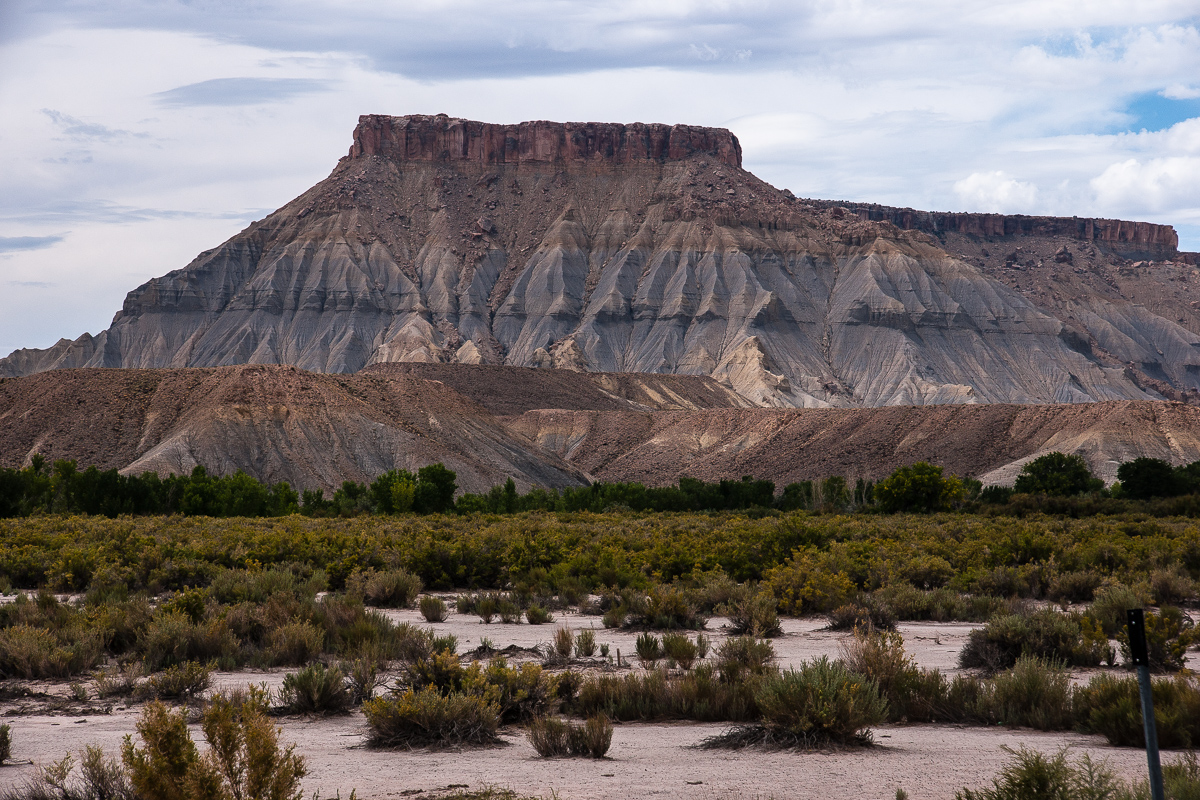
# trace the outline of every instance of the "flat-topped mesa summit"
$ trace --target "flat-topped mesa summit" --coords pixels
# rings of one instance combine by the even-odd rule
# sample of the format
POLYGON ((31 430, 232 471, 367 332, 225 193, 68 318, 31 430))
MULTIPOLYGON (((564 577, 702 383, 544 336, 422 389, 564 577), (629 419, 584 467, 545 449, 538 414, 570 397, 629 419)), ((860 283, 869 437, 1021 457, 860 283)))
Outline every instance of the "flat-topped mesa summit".
POLYGON ((540 163, 600 162, 615 164, 636 164, 640 162, 676 160, 703 153, 730 167, 741 168, 741 148, 736 136, 726 129, 664 124, 565 123, 533 121, 507 125, 485 123, 438 115, 362 115, 355 130, 349 158, 377 155, 401 161, 420 162, 469 162, 481 165, 540 163))
POLYGON ((406 362, 553 367, 586 372, 709 375, 753 404, 768 406, 861 406, 1184 398, 1200 395, 1200 272, 1178 259, 1140 266, 1116 245, 1174 251, 1174 232, 1165 226, 971 215, 956 217, 868 209, 860 215, 841 204, 796 199, 742 169, 739 140, 728 130, 681 125, 535 122, 500 125, 439 116, 362 116, 349 153, 322 182, 192 263, 132 290, 108 330, 43 350, 24 350, 0 361, 0 377, 69 366, 170 367, 289 364, 315 372, 355 372, 375 363, 406 362))

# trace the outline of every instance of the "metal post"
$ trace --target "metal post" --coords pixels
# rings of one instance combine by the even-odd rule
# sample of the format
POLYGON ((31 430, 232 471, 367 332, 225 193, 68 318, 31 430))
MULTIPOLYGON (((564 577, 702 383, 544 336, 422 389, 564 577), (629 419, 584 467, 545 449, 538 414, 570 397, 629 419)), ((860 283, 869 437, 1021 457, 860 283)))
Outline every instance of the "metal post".
POLYGON ((1152 687, 1149 668, 1145 630, 1144 612, 1140 608, 1127 610, 1127 623, 1132 664, 1137 668, 1138 680, 1142 707, 1150 787, 1152 800, 1164 800, 1164 790, 1152 696, 1152 687))

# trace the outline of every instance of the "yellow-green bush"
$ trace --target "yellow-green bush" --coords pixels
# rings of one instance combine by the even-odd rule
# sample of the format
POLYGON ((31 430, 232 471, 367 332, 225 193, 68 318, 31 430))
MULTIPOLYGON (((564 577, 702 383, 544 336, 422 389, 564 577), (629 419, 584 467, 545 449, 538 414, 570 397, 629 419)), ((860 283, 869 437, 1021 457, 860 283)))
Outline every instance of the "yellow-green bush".
POLYGON ((373 745, 391 747, 409 747, 430 745, 485 744, 495 741, 500 717, 500 708, 483 697, 455 692, 443 694, 432 686, 416 691, 410 690, 390 696, 375 698, 364 702, 363 709, 370 730, 368 739, 373 745))

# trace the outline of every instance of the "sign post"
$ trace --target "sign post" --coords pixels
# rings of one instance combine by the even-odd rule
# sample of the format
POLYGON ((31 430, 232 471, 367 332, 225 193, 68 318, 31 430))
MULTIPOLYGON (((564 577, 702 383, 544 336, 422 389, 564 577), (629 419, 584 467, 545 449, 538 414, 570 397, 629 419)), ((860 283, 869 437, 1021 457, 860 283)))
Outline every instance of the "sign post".
POLYGON ((1152 696, 1152 687, 1149 668, 1145 630, 1144 610, 1139 608, 1127 610, 1127 624, 1132 662, 1137 670, 1143 717, 1151 796, 1153 800, 1164 800, 1164 790, 1152 696))

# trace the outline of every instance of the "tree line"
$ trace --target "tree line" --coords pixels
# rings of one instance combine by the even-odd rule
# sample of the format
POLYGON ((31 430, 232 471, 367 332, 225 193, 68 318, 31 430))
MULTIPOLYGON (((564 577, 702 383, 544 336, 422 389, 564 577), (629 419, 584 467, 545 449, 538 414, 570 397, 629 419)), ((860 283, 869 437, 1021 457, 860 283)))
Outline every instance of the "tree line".
POLYGON ((121 475, 117 470, 79 469, 74 460, 57 460, 51 465, 38 453, 24 469, 0 468, 0 518, 47 513, 73 513, 108 516, 180 514, 190 516, 235 517, 281 516, 298 513, 316 517, 340 517, 367 514, 436 513, 601 512, 611 510, 693 512, 759 509, 833 511, 931 512, 963 508, 970 504, 1004 505, 1018 495, 1068 498, 1083 496, 1145 500, 1200 494, 1200 460, 1178 468, 1160 459, 1142 457, 1119 465, 1118 482, 1106 488, 1080 456, 1053 452, 1025 463, 1013 487, 983 486, 978 480, 945 474, 942 467, 923 462, 901 467, 877 483, 859 478, 853 485, 841 476, 790 483, 777 494, 774 482, 749 477, 712 483, 683 476, 675 486, 649 487, 637 482, 595 483, 588 486, 551 489, 535 487, 522 495, 511 478, 486 492, 457 495, 456 473, 438 462, 414 471, 390 470, 369 483, 346 481, 328 498, 321 489, 298 492, 285 482, 266 484, 239 470, 227 476, 211 476, 199 465, 188 475, 121 475))

